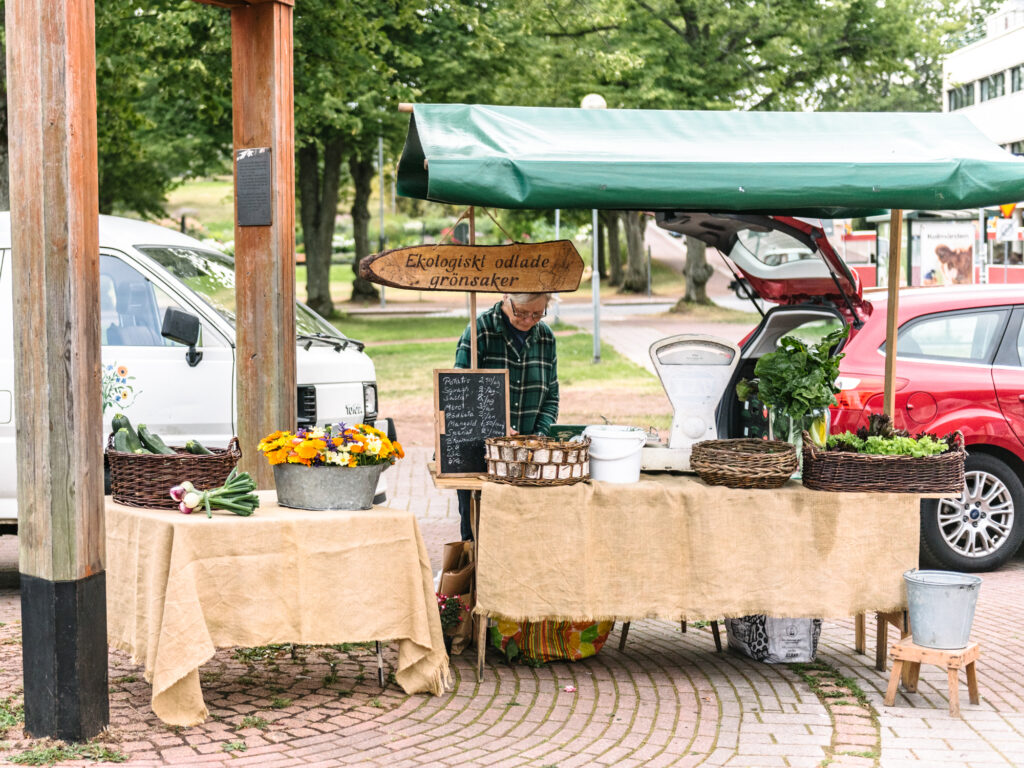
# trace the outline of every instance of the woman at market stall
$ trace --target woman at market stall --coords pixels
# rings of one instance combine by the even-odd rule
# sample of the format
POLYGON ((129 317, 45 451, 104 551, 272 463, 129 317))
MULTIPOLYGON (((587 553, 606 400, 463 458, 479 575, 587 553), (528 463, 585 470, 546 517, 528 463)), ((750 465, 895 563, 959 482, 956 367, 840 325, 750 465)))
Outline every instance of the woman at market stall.
MULTIPOLYGON (((559 401, 555 334, 542 321, 552 296, 548 293, 524 293, 520 294, 505 294, 501 300, 477 318, 477 366, 482 369, 509 369, 510 426, 513 434, 543 434, 557 420, 559 401)), ((471 540, 470 510, 470 491, 460 490, 458 494, 462 540, 471 540)), ((455 368, 470 368, 470 329, 468 325, 457 346, 455 368)))

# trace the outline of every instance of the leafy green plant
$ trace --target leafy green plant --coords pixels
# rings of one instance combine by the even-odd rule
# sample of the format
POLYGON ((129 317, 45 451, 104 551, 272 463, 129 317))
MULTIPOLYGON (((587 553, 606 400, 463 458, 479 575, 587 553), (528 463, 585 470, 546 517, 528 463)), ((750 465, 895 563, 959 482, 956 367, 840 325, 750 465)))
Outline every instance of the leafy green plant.
POLYGON ((755 365, 756 382, 741 380, 736 386, 737 396, 744 401, 756 394, 762 403, 784 413, 797 423, 809 412, 835 404, 834 394, 839 391, 835 383, 843 353, 831 355, 832 349, 848 336, 850 326, 844 326, 824 336, 818 344, 809 345, 794 336, 785 336, 780 341, 778 349, 761 357, 755 365))
POLYGON ((222 746, 222 751, 229 752, 237 751, 242 752, 247 751, 247 744, 241 740, 237 740, 224 743, 222 746))
POLYGON ((51 766, 61 761, 87 759, 115 763, 126 762, 128 758, 126 754, 97 743, 88 744, 59 744, 48 746, 39 746, 16 754, 8 758, 9 762, 21 765, 42 766, 51 766))

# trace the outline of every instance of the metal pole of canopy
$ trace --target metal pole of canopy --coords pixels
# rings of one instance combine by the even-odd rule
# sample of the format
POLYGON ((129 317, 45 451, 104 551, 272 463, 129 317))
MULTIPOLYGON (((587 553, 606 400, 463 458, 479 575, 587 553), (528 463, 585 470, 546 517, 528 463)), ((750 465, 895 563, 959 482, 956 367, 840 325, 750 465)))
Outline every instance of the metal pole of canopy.
POLYGON ((888 291, 884 393, 884 413, 892 419, 895 427, 894 410, 895 396, 894 379, 897 351, 898 305, 901 271, 900 267, 901 255, 903 212, 899 209, 892 209, 890 216, 888 273, 887 287, 888 291))

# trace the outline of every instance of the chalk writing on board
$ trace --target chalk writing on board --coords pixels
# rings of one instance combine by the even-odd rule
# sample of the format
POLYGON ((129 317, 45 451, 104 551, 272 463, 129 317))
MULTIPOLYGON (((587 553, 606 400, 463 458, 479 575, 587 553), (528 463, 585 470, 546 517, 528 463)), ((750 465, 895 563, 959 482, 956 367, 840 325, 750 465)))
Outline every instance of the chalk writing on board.
POLYGON ((486 438, 505 435, 507 431, 508 407, 507 370, 469 370, 435 371, 435 393, 438 416, 438 427, 436 445, 439 474, 480 474, 486 472, 484 442, 486 438))

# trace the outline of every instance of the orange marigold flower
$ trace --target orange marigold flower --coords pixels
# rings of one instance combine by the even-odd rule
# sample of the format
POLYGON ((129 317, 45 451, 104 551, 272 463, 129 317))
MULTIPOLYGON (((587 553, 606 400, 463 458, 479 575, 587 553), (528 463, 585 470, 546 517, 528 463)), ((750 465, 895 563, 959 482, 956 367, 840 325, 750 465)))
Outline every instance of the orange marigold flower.
POLYGON ((322 451, 326 448, 326 443, 320 439, 303 440, 296 446, 295 450, 299 457, 305 460, 311 460, 317 456, 322 451))
POLYGON ((391 442, 397 454, 398 458, 404 458, 405 455, 404 450, 399 442, 397 440, 391 442))

